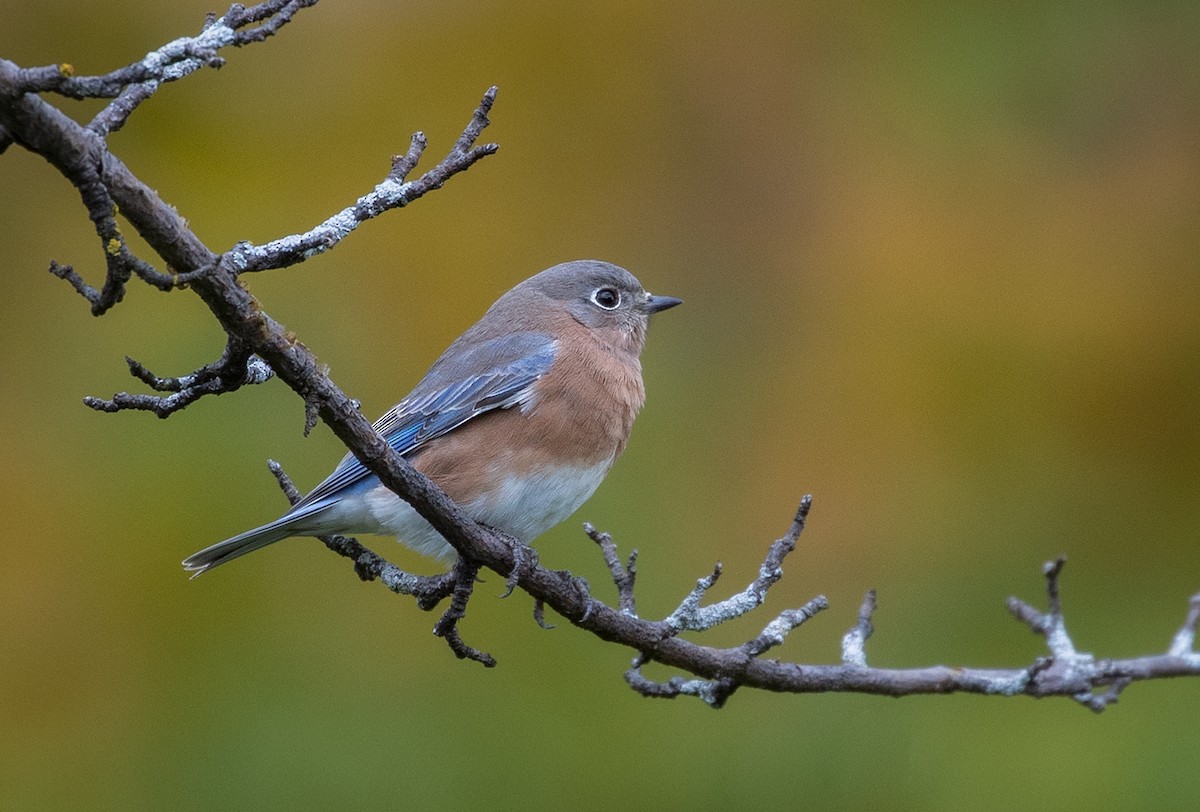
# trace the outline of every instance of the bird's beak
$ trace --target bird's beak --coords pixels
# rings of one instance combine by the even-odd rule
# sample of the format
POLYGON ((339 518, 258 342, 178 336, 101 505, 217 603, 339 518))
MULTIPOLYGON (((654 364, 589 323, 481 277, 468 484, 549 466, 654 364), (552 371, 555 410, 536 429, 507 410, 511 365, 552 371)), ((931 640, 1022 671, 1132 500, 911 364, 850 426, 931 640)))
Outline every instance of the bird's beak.
POLYGON ((656 313, 676 306, 683 303, 683 300, 675 297, 667 296, 660 296, 647 294, 642 309, 648 314, 656 313))

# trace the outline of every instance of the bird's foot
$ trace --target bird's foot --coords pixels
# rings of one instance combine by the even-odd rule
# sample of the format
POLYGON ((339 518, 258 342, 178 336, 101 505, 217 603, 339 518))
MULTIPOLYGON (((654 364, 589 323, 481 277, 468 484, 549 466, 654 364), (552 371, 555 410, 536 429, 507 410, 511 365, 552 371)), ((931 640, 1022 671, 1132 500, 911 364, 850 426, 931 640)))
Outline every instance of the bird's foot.
POLYGON ((490 527, 488 529, 506 543, 512 552, 514 561, 512 568, 506 577, 505 586, 505 592, 499 596, 506 599, 514 592, 521 578, 538 567, 539 559, 535 549, 503 531, 490 527))

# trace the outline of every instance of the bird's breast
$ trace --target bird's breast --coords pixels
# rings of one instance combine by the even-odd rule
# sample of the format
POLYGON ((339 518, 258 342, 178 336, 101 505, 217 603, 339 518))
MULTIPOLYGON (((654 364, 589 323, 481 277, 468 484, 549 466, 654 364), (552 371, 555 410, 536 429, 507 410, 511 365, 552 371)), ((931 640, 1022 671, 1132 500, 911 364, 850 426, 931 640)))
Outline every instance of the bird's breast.
POLYGON ((414 465, 433 480, 476 519, 523 539, 529 539, 570 515, 593 493, 624 448, 635 418, 645 399, 639 365, 635 357, 630 364, 603 352, 563 352, 546 375, 535 384, 534 396, 521 406, 485 413, 421 448, 412 458, 414 465))

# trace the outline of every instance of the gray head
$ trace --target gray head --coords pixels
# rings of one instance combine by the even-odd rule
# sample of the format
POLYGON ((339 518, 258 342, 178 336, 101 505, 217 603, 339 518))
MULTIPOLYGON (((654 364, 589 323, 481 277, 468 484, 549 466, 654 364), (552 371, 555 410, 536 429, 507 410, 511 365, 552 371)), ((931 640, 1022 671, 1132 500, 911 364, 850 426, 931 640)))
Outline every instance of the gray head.
POLYGON ((575 321, 587 328, 607 334, 607 338, 637 354, 642 350, 649 316, 682 303, 681 299, 668 296, 656 296, 645 291, 638 279, 622 267, 596 260, 578 260, 554 266, 520 283, 495 304, 500 308, 508 299, 523 303, 531 298, 541 299, 543 307, 549 303, 551 311, 565 312, 575 321))

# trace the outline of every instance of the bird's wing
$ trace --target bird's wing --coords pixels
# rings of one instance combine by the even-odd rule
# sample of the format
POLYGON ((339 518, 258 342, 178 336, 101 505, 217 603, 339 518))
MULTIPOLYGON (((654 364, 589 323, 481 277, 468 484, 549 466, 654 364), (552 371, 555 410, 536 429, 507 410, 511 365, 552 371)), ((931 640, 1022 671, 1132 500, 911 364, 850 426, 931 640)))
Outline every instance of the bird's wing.
MULTIPOLYGON (((538 333, 521 333, 482 342, 467 350, 451 347, 410 394, 372 425, 398 454, 410 454, 430 440, 445 434, 480 414, 496 409, 504 409, 524 403, 532 397, 534 383, 549 370, 555 360, 556 344, 549 336, 538 333)), ((372 475, 353 454, 347 454, 332 474, 294 506, 294 511, 326 498, 372 475)))

